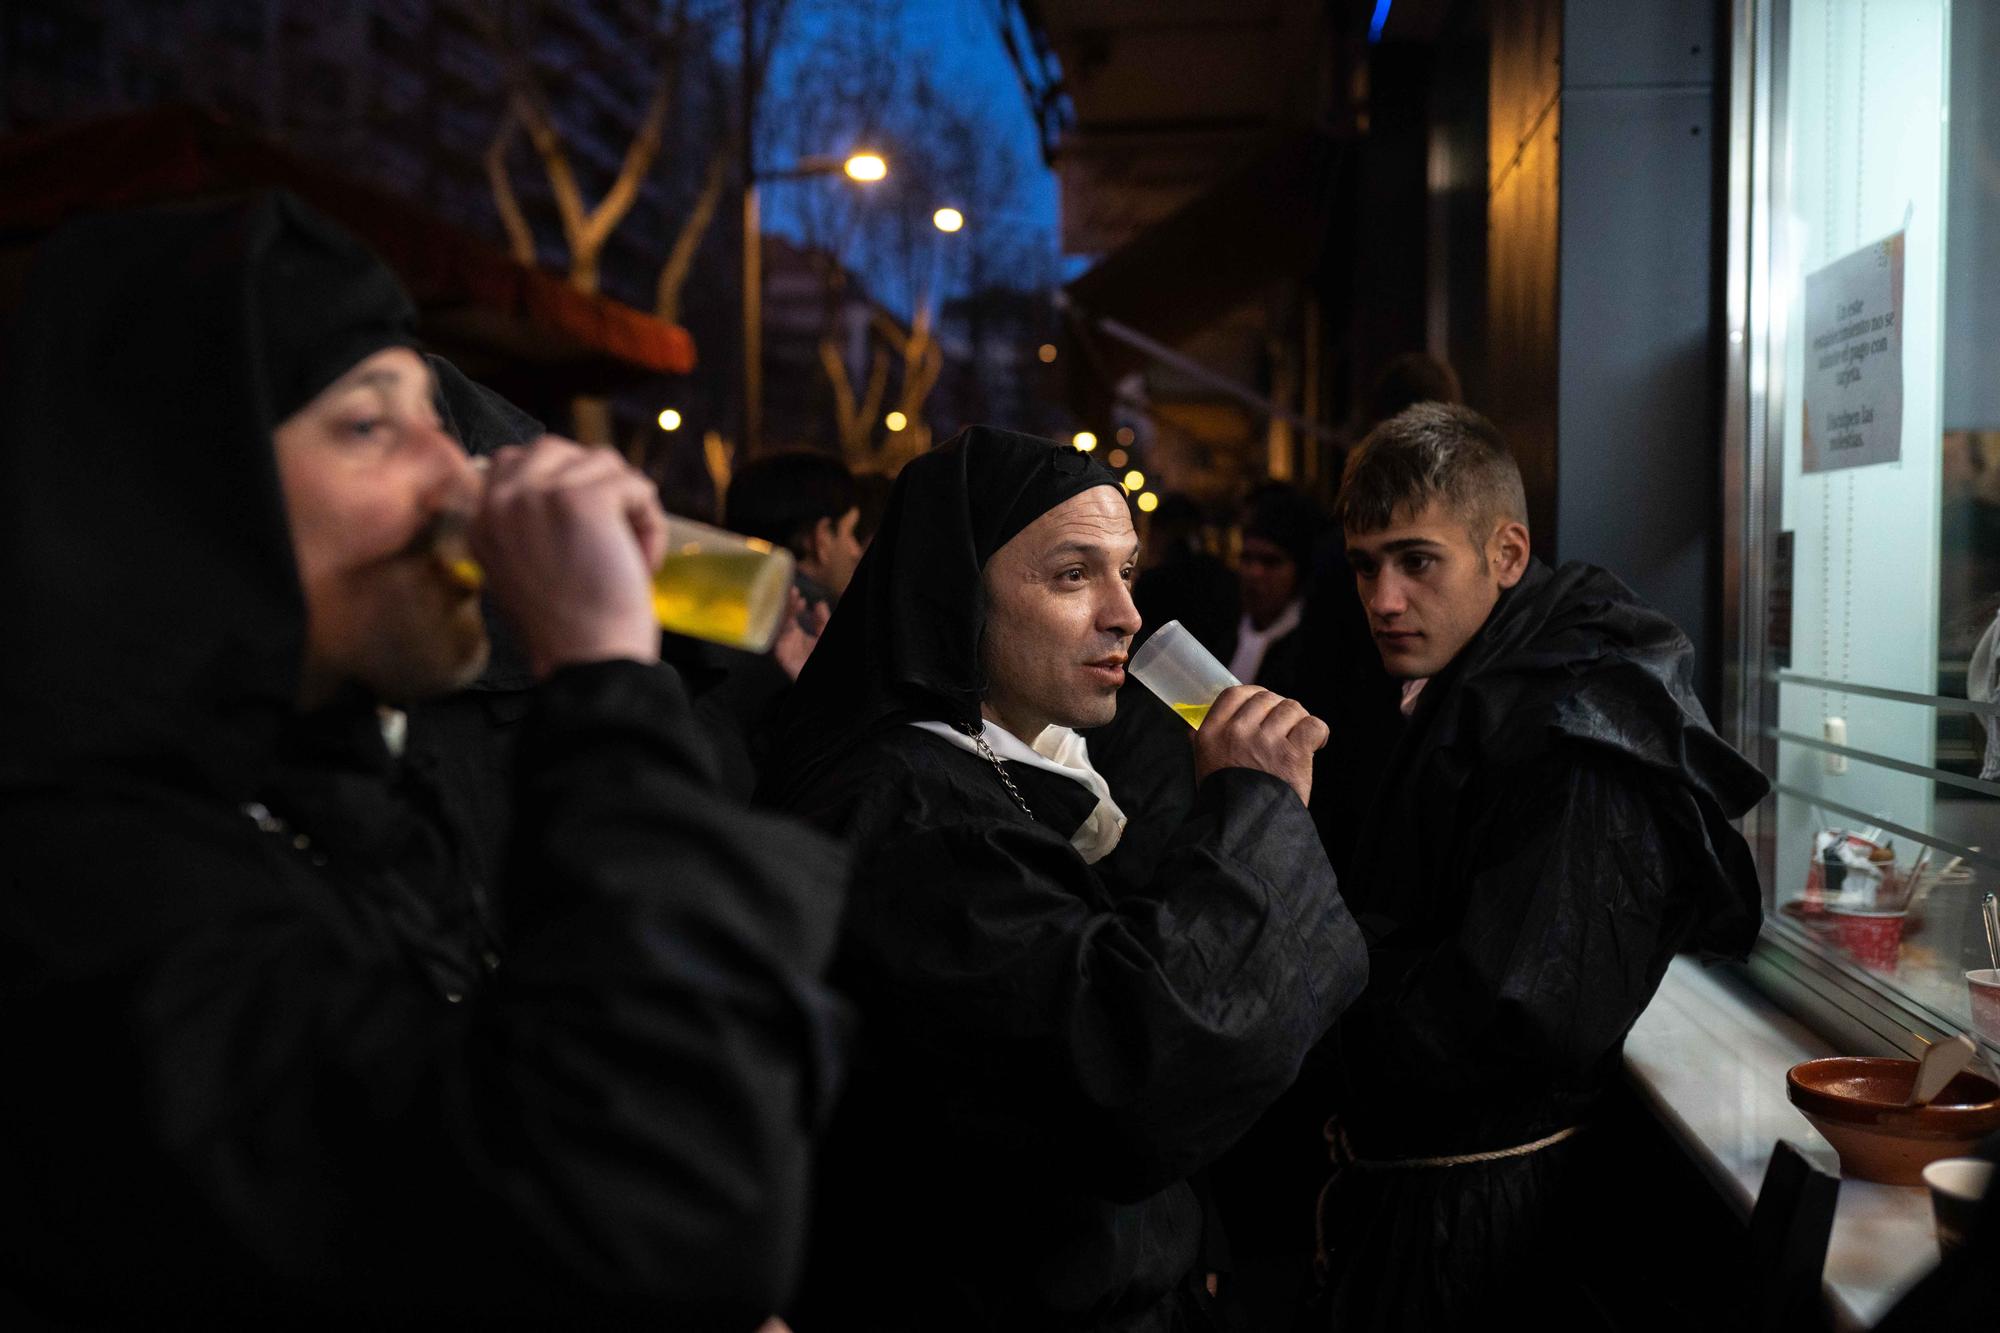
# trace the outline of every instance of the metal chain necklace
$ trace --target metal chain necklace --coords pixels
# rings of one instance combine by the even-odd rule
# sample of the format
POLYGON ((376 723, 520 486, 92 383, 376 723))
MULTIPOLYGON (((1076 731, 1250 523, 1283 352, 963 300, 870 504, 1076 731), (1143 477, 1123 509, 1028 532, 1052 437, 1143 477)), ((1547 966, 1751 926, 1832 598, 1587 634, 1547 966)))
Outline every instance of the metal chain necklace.
POLYGON ((1035 816, 1000 759, 984 739, 982 727, 961 723, 958 728, 969 737, 980 754, 990 762, 1014 801, 1031 821, 1035 821, 1035 816))

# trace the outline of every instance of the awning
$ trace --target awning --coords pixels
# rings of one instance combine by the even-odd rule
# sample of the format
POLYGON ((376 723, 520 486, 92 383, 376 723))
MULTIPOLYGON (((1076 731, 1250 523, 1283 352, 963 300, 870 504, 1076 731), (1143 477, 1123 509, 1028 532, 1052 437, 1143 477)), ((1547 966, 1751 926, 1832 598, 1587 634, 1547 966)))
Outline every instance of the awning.
POLYGON ((371 245, 397 273, 419 306, 422 333, 475 375, 500 366, 566 385, 571 392, 596 391, 648 374, 686 374, 695 365, 695 346, 688 332, 605 296, 581 293, 553 274, 520 264, 498 248, 394 195, 354 181, 195 109, 169 108, 51 128, 0 139, 0 241, 29 241, 71 216, 116 207, 217 195, 264 186, 288 187, 371 245))
MULTIPOLYGON (((1188 204, 1147 229, 1066 285, 1067 297, 1085 318, 1108 319, 1170 346, 1182 342, 1285 279, 1304 280, 1316 270, 1331 211, 1335 145, 1314 134, 1285 135, 1188 204)), ((1120 342, 1104 350, 1114 372, 1138 367, 1147 358, 1129 343, 1120 342)))

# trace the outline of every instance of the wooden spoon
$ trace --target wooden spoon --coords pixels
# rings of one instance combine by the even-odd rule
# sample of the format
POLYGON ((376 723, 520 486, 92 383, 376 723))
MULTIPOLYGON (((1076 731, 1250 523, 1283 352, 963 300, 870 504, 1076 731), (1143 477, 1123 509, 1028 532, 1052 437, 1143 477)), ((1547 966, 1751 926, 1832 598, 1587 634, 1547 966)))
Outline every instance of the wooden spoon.
POLYGON ((1976 1046, 1967 1034, 1962 1033, 1931 1045, 1920 1061, 1912 1089, 1904 1106, 1917 1106, 1927 1104, 1937 1096, 1976 1054, 1976 1046))

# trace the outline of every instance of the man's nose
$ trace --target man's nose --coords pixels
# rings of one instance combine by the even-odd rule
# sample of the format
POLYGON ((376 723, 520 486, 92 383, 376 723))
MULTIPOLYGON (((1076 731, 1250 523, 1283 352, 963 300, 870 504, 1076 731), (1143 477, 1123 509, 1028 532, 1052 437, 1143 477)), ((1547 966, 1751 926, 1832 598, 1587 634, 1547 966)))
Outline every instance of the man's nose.
POLYGON ((457 439, 440 426, 425 428, 421 445, 427 452, 427 459, 435 469, 433 484, 430 488, 433 501, 439 508, 477 509, 484 482, 483 472, 467 454, 457 439))
POLYGON ((1373 589, 1366 599, 1369 611, 1376 616, 1387 619, 1403 613, 1407 608, 1407 596, 1399 580, 1385 572, 1377 578, 1373 589))
POLYGON ((1114 590, 1101 610, 1099 623, 1102 630, 1117 634, 1122 638, 1129 638, 1136 635, 1143 622, 1132 595, 1132 585, 1121 579, 1114 582, 1114 590))

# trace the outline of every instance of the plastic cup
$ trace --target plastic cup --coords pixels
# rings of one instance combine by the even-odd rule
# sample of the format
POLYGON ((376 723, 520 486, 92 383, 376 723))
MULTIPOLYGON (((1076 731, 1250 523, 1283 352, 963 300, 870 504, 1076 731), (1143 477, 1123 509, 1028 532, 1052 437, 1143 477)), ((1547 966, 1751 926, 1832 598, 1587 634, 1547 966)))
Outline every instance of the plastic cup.
POLYGON ((659 624, 668 631, 756 653, 770 649, 789 599, 794 561, 789 552, 757 539, 748 538, 684 518, 668 516, 668 553, 653 577, 653 605, 659 624))
POLYGON ((1158 629, 1130 660, 1129 672, 1193 727, 1199 728, 1216 698, 1225 690, 1241 683, 1177 621, 1169 621, 1158 629))
POLYGON ((1865 968, 1881 972, 1895 972, 1898 961, 1905 913, 1900 911, 1851 910, 1834 907, 1827 912, 1834 925, 1836 943, 1839 949, 1865 968))
POLYGON ((2000 969, 1983 968, 1966 971, 1965 978, 1969 989, 1970 1007, 1974 1028, 1983 1039, 2000 1047, 2000 969))

